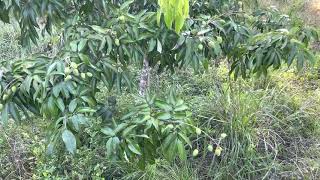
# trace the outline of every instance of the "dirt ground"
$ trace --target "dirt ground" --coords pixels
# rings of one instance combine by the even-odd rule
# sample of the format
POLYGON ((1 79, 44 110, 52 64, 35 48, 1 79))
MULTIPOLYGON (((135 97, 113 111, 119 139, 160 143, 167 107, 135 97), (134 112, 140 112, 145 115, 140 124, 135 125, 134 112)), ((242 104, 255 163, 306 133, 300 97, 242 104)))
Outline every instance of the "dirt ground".
POLYGON ((306 16, 305 16, 310 23, 315 25, 320 26, 320 0, 313 0, 309 2, 306 2, 306 4, 304 10, 304 14, 306 14, 306 16))
POLYGON ((308 24, 320 27, 320 0, 259 0, 259 1, 262 5, 266 7, 275 6, 277 7, 283 12, 294 15, 298 15, 300 17, 308 24))

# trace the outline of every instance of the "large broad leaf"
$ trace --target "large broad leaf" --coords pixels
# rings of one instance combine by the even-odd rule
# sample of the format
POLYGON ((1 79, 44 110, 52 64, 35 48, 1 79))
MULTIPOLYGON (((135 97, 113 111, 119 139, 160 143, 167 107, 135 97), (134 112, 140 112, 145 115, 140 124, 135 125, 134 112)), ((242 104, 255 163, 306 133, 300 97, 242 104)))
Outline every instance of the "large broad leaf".
POLYGON ((73 154, 74 154, 74 153, 76 149, 76 139, 73 133, 70 131, 66 129, 67 130, 64 130, 62 134, 62 138, 68 151, 73 154))
POLYGON ((166 112, 161 112, 163 113, 159 113, 157 116, 157 119, 162 120, 167 120, 171 118, 172 117, 170 113, 166 112))
POLYGON ((63 101, 62 98, 58 98, 56 102, 59 109, 63 112, 65 110, 65 106, 63 101))
POLYGON ((168 28, 172 28, 173 22, 175 22, 175 30, 178 34, 180 32, 184 24, 185 20, 189 15, 189 0, 159 0, 158 3, 160 7, 160 11, 158 11, 157 18, 158 25, 160 23, 161 19, 161 15, 164 14, 164 19, 165 23, 168 28))
POLYGON ((69 112, 72 112, 70 113, 74 112, 75 108, 76 110, 77 104, 77 99, 74 99, 70 102, 69 107, 69 112))
POLYGON ((80 130, 80 125, 87 125, 88 123, 88 122, 87 118, 80 114, 76 114, 78 115, 75 115, 71 117, 71 121, 75 129, 78 131, 80 130))
POLYGON ((108 127, 104 127, 106 128, 101 129, 101 132, 106 135, 111 136, 115 136, 115 134, 114 130, 108 127))
POLYGON ((171 111, 172 110, 172 106, 171 106, 165 102, 163 101, 157 100, 155 103, 155 105, 161 109, 165 110, 166 111, 171 111))
POLYGON ((181 142, 183 141, 178 140, 177 139, 176 144, 178 150, 178 154, 181 160, 186 160, 187 158, 186 151, 183 143, 181 142))
POLYGON ((138 144, 132 145, 134 144, 129 144, 128 147, 130 150, 131 151, 136 154, 139 155, 141 155, 141 152, 139 147, 138 144))
POLYGON ((129 7, 134 1, 135 0, 130 0, 125 2, 120 6, 120 10, 123 10, 129 7))
POLYGON ((188 109, 188 106, 184 104, 183 104, 179 106, 178 106, 173 110, 175 111, 184 111, 188 109))
POLYGON ((1 119, 0 120, 1 120, 3 124, 7 124, 8 119, 9 115, 7 114, 9 114, 8 109, 8 105, 4 105, 4 107, 1 113, 1 119))

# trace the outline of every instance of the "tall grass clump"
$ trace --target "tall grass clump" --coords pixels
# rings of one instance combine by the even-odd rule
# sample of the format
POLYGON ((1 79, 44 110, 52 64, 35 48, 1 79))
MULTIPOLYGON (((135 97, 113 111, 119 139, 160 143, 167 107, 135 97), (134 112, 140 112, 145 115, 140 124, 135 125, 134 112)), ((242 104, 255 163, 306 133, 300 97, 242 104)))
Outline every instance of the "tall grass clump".
POLYGON ((300 86, 298 81, 306 79, 293 74, 292 81, 284 81, 281 77, 289 73, 275 72, 272 76, 250 80, 240 80, 234 81, 228 77, 226 68, 222 66, 216 69, 211 69, 207 74, 193 74, 187 71, 160 79, 165 80, 154 84, 161 85, 154 88, 161 91, 175 84, 182 97, 189 103, 199 127, 213 137, 218 137, 222 133, 227 133, 227 138, 222 144, 223 151, 220 157, 207 152, 206 147, 213 142, 204 137, 200 137, 195 140, 205 139, 202 144, 196 144, 202 154, 198 157, 190 159, 193 168, 201 179, 259 179, 282 178, 314 178, 320 170, 316 163, 319 159, 318 153, 311 156, 316 157, 310 161, 310 152, 316 151, 320 132, 319 109, 320 105, 319 96, 315 96, 309 87, 300 86), (304 162, 309 166, 300 166, 304 162))
MULTIPOLYGON (((252 86, 245 86, 246 83, 239 83, 238 90, 233 91, 229 89, 215 96, 208 107, 212 115, 208 116, 209 112, 206 116, 211 119, 212 128, 221 130, 230 135, 226 144, 226 152, 219 163, 212 167, 213 171, 212 176, 216 178, 218 174, 223 179, 230 177, 238 179, 248 179, 261 177, 268 178, 282 176, 277 173, 283 171, 282 167, 275 166, 285 158, 287 163, 292 165, 296 162, 290 161, 294 157, 304 157, 304 151, 310 147, 306 144, 315 144, 313 137, 319 137, 319 122, 318 118, 319 114, 315 108, 320 106, 318 99, 305 99, 302 101, 297 101, 292 94, 286 92, 285 89, 278 89, 277 87, 262 89, 253 89, 252 86)), ((294 167, 288 175, 290 178, 299 177, 303 177, 308 174, 303 173, 295 174, 298 167, 294 167)), ((209 124, 208 120, 202 120, 204 124, 209 124)), ((304 94, 299 94, 299 96, 307 96, 304 94)))

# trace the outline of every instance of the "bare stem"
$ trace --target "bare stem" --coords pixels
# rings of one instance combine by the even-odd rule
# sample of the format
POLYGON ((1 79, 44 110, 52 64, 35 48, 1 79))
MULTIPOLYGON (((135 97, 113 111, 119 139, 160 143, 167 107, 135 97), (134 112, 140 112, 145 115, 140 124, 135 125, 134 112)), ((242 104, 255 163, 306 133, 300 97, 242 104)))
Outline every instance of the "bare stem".
POLYGON ((143 67, 140 77, 139 89, 139 94, 142 96, 144 96, 149 87, 150 83, 150 68, 149 63, 147 57, 148 56, 145 56, 143 62, 143 67))

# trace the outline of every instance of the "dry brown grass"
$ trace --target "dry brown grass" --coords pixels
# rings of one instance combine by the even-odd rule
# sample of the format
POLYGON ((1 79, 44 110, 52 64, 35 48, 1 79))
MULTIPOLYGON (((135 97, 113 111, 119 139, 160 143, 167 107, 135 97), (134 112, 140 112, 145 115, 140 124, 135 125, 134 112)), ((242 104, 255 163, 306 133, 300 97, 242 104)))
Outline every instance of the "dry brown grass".
POLYGON ((259 0, 259 2, 262 6, 266 7, 273 6, 277 7, 278 9, 285 13, 290 14, 295 16, 296 15, 301 18, 308 24, 318 26, 320 27, 320 0, 259 0))
POLYGON ((312 1, 314 2, 310 2, 312 3, 310 4, 313 9, 314 10, 318 12, 319 14, 320 10, 320 1, 316 0, 312 1))
POLYGON ((306 2, 303 12, 302 17, 305 17, 308 21, 309 22, 314 25, 320 26, 320 0, 311 0, 313 1, 306 2))

